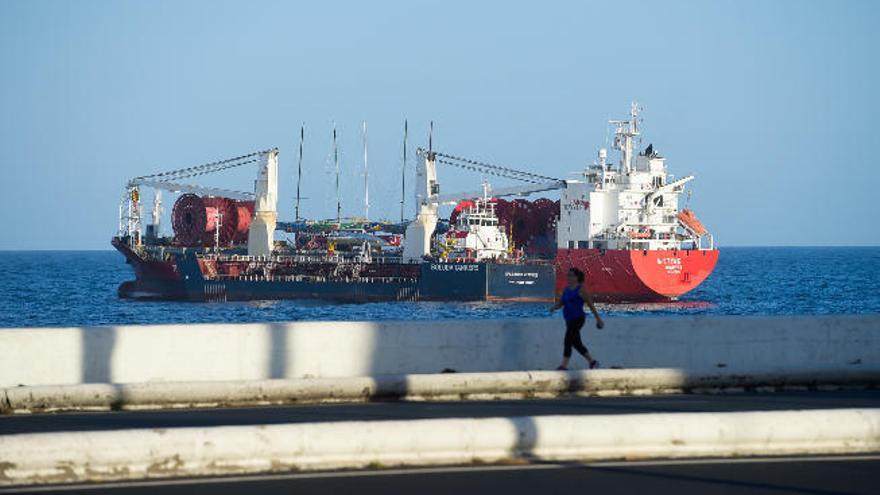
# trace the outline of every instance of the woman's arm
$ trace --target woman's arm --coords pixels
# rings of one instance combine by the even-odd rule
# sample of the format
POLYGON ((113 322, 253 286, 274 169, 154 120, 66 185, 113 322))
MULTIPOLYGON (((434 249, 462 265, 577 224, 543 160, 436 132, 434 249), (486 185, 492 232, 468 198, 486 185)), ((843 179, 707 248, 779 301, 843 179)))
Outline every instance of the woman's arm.
POLYGON ((556 300, 555 305, 551 306, 549 311, 552 313, 559 309, 563 306, 562 302, 561 297, 557 297, 556 300))
POLYGON ((596 327, 601 330, 604 326, 604 322, 598 312, 589 294, 586 290, 583 285, 581 285, 580 292, 581 297, 585 302, 591 311, 596 320, 596 327))

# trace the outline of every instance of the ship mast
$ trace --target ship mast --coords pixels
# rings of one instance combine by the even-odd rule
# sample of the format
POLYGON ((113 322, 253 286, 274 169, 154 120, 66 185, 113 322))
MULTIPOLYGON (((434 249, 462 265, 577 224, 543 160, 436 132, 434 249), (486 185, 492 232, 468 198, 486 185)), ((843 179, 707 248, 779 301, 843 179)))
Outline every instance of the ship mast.
POLYGON ((620 172, 629 174, 632 170, 633 146, 633 138, 640 135, 638 127, 638 115, 640 109, 636 101, 631 103, 631 119, 627 121, 621 120, 613 120, 608 122, 616 127, 615 138, 613 147, 621 152, 620 172))
POLYGON ((304 133, 304 123, 301 127, 299 151, 296 194, 295 215, 295 219, 298 223, 300 219, 301 185, 301 184, 303 153, 304 133))
POLYGON ((335 178, 336 200, 336 216, 337 224, 341 224, 341 209, 340 186, 340 170, 338 158, 337 135, 336 125, 334 122, 333 129, 333 150, 335 169, 335 178))
POLYGON ((403 152, 403 159, 401 173, 401 188, 400 211, 400 218, 401 224, 404 220, 405 195, 406 183, 406 179, 407 147, 408 123, 405 118, 404 127, 403 152))
POLYGON ((367 139, 367 126, 366 121, 363 121, 362 131, 363 143, 364 167, 364 216, 365 220, 369 220, 369 210, 370 206, 369 197, 369 182, 368 162, 367 139))
POLYGON ((154 192, 154 198, 152 211, 153 235, 158 237, 160 233, 160 226, 162 210, 162 193, 160 189, 156 189, 154 192))

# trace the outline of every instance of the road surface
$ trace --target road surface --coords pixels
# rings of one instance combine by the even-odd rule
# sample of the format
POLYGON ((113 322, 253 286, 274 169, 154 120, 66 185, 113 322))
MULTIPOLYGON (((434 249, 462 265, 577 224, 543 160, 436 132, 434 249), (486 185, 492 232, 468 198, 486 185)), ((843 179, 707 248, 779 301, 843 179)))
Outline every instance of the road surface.
POLYGON ((487 466, 325 473, 315 473, 198 479, 156 480, 144 482, 26 488, 21 491, 0 489, 0 493, 56 493, 70 495, 91 493, 105 495, 178 495, 207 492, 213 495, 334 494, 380 495, 397 494, 413 495, 468 494, 542 495, 565 494, 655 494, 700 495, 731 494, 772 495, 802 494, 815 495, 875 495, 880 485, 880 457, 863 457, 672 461, 601 463, 581 465, 539 464, 520 466, 487 466))

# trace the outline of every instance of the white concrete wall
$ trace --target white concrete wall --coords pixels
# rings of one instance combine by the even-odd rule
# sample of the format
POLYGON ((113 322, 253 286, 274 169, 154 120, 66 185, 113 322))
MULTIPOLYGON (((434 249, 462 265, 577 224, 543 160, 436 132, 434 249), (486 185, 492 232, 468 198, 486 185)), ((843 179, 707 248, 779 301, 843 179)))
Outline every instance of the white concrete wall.
MULTIPOLYGON (((276 378, 363 376, 391 374, 434 373, 450 368, 461 372, 554 369, 562 353, 563 322, 559 319, 528 319, 410 322, 302 322, 282 323, 134 326, 43 329, 0 329, 0 386, 127 382, 245 380, 276 378)), ((604 366, 674 368, 693 372, 756 373, 821 370, 880 370, 880 315, 862 316, 611 318, 602 332, 595 329, 589 320, 583 332, 585 342, 604 366)), ((575 354, 572 363, 581 366, 583 361, 575 354)))
POLYGON ((876 409, 841 409, 829 410, 704 413, 661 413, 438 419, 391 421, 362 421, 160 429, 141 429, 0 435, 0 486, 8 485, 243 474, 247 473, 362 468, 377 464, 385 466, 419 466, 509 461, 547 462, 622 459, 681 458, 876 453, 880 448, 880 412, 876 409))

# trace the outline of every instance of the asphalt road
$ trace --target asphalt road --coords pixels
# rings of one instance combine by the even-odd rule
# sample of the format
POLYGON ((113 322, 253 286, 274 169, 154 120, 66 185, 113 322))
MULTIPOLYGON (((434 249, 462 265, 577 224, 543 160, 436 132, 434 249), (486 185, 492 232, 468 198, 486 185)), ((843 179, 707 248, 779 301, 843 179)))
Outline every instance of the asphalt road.
POLYGON ((348 493, 362 495, 405 494, 409 495, 464 494, 546 495, 583 493, 596 494, 662 494, 691 495, 740 494, 771 495, 792 494, 827 495, 835 494, 874 495, 880 486, 880 457, 852 457, 848 458, 804 458, 613 463, 599 463, 580 465, 543 464, 520 466, 488 466, 332 473, 309 473, 262 476, 174 480, 156 480, 148 482, 30 488, 18 493, 47 493, 82 494, 89 493, 131 495, 161 494, 168 495, 203 493, 222 495, 321 494, 348 493))
POLYGON ((880 390, 856 390, 852 391, 665 395, 633 397, 594 397, 545 400, 428 402, 377 402, 354 404, 308 405, 238 408, 69 413, 0 416, 0 435, 33 432, 98 430, 265 424, 330 421, 513 416, 583 414, 622 414, 660 412, 684 412, 846 408, 857 407, 880 408, 880 390))

